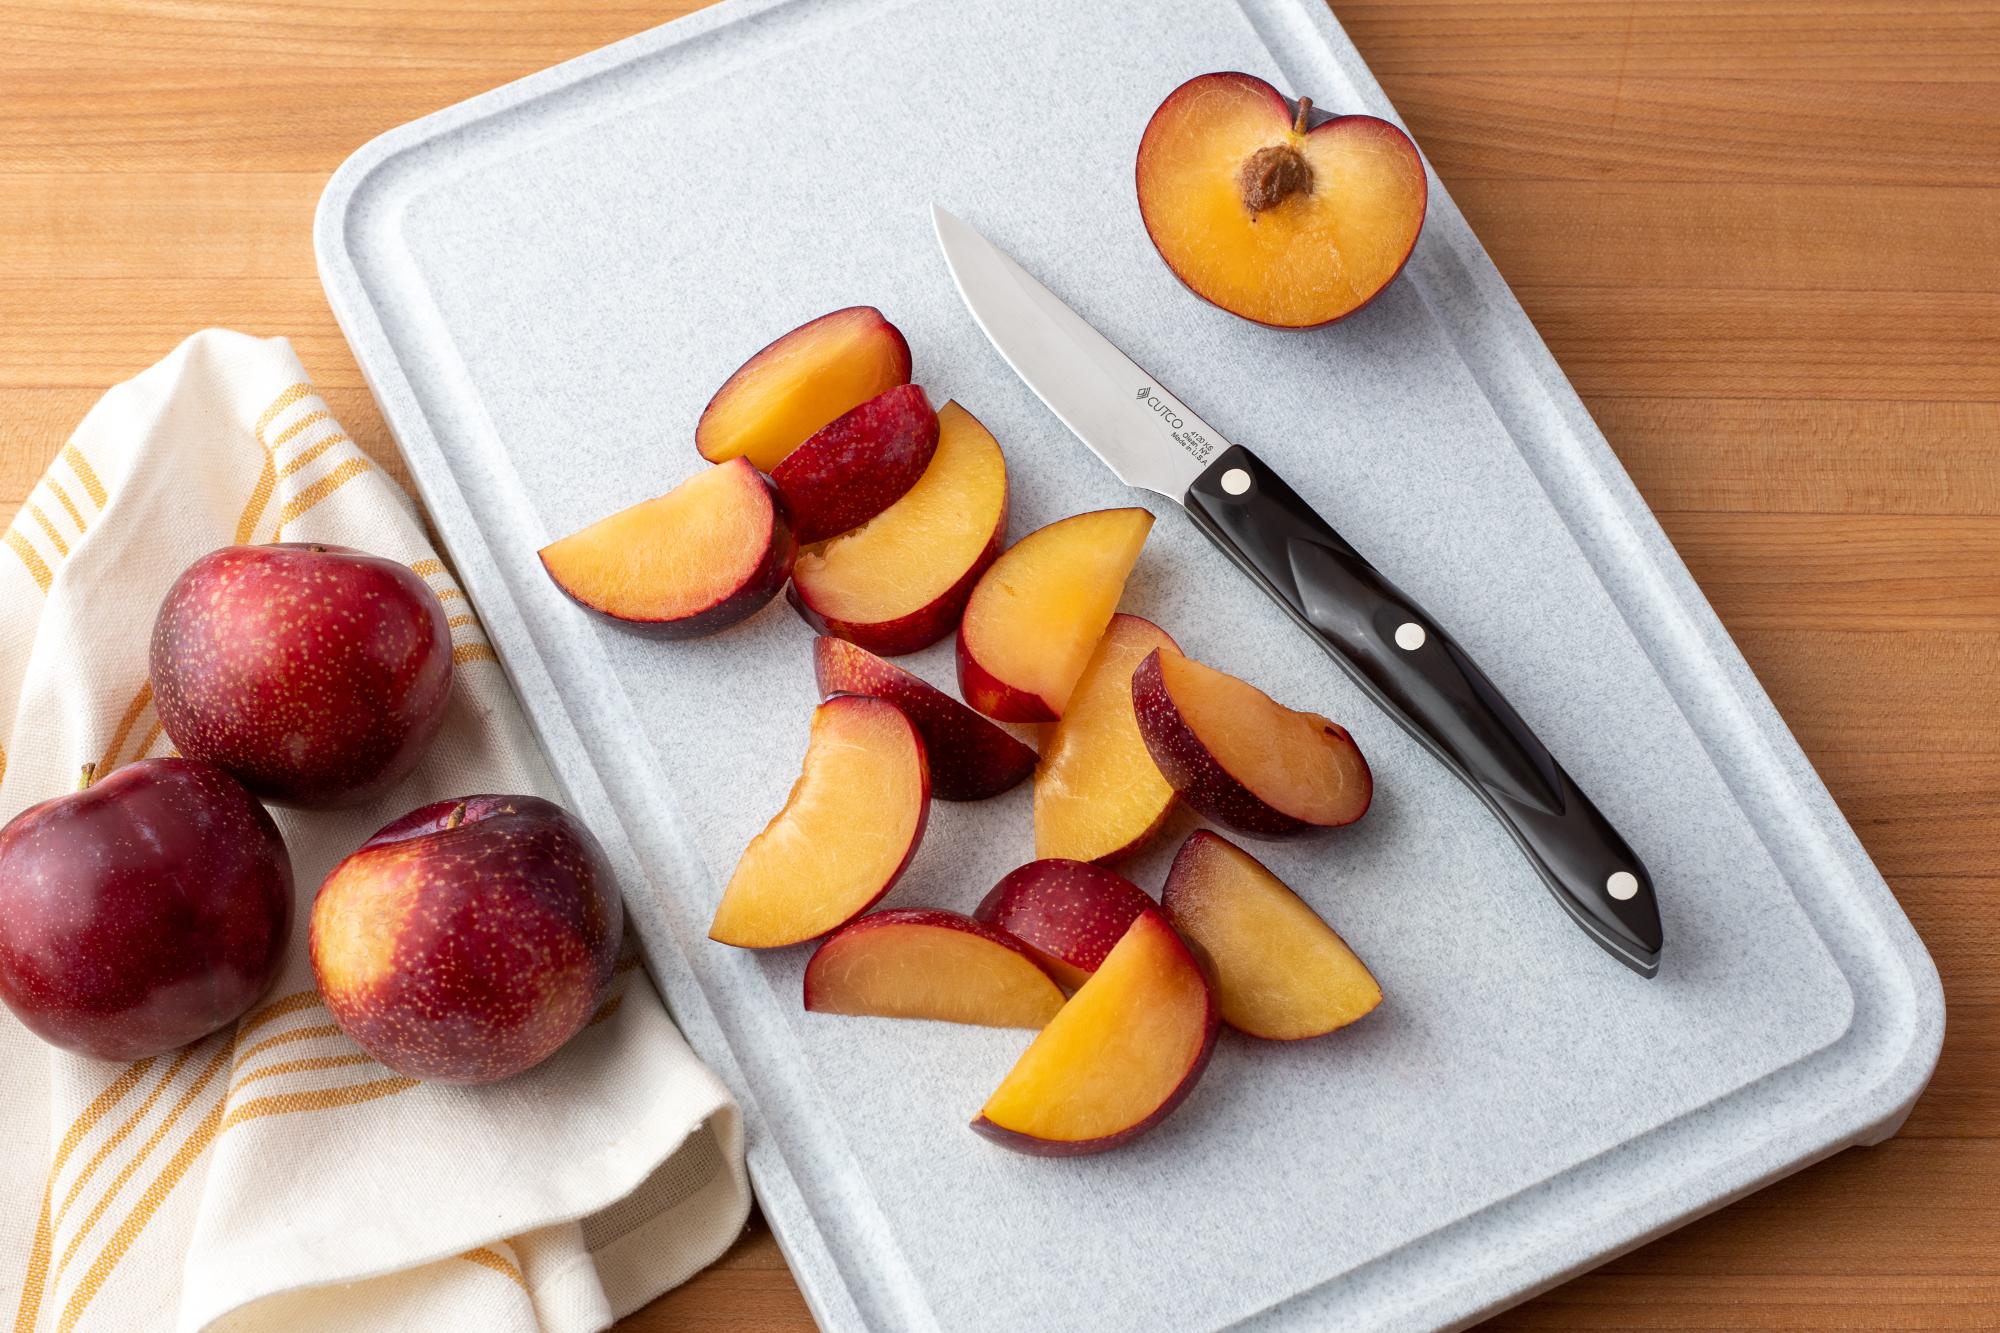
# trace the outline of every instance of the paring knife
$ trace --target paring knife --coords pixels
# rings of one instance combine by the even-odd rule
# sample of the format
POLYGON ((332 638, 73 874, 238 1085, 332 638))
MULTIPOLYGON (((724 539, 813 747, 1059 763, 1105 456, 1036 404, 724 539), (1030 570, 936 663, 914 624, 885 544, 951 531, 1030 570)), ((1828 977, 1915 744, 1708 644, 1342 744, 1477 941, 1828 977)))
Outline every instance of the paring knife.
POLYGON ((1254 453, 1230 443, 1004 253, 960 219, 933 204, 935 232, 963 301, 1002 357, 1067 427, 1125 483, 1157 492, 1182 505, 1198 527, 1301 625, 1372 700, 1469 786, 1503 823, 1564 908, 1600 946, 1644 977, 1657 973, 1663 939, 1653 887, 1645 866, 1467 654, 1425 611, 1388 581, 1254 453))

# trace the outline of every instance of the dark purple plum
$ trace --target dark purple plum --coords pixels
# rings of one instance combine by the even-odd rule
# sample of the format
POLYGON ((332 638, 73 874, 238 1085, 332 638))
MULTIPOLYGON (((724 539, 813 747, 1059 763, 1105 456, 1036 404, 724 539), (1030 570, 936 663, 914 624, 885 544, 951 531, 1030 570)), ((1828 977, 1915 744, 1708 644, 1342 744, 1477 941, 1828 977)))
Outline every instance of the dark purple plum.
POLYGON ((0 998, 35 1034, 64 1049, 112 1060, 136 1060, 197 1040, 233 1022, 261 996, 279 969, 290 934, 294 878, 285 844, 269 815, 240 783, 213 765, 185 758, 139 760, 73 792, 32 806, 0 831, 0 998))

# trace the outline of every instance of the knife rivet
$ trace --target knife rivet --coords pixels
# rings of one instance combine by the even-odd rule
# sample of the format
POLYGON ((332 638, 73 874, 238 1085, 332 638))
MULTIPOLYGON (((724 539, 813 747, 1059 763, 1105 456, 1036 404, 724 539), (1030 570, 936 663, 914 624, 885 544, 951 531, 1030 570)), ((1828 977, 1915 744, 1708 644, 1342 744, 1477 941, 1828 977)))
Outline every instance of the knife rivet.
POLYGON ((1422 625, 1414 622, 1406 622, 1397 628, 1394 634, 1394 640, 1397 646, 1406 651, 1414 651, 1422 647, 1426 640, 1426 633, 1422 625))
POLYGON ((1606 882, 1606 890, 1613 899, 1623 901, 1633 898, 1637 893, 1639 884, 1636 876, 1630 872, 1621 870, 1610 875, 1606 882))
POLYGON ((1231 468, 1224 472, 1220 479, 1220 485, 1227 494, 1234 496, 1246 493, 1251 485, 1251 478, 1245 469, 1231 468))

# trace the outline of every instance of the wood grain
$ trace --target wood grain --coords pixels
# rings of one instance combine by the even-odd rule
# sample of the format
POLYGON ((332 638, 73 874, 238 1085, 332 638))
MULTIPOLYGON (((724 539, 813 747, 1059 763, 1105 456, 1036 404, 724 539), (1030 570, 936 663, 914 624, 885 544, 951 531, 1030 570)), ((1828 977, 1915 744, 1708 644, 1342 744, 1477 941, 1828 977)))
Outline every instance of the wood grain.
MULTIPOLYGON (((1944 977, 1951 1018, 1937 1077, 1899 1139, 1820 1164, 1497 1318, 1505 1329, 1993 1328, 2000 1279, 2000 625, 2000 3, 1971 0, 1352 0, 1335 8, 1581 393, 1928 943, 1944 977)), ((208 0, 0 0, 0 511, 12 509, 96 395, 206 324, 289 336, 351 434, 402 473, 314 277, 308 223, 324 178, 358 144, 393 125, 671 17, 689 6, 594 0, 208 0)), ((715 1267, 626 1321, 627 1330, 805 1331, 812 1321, 761 1223, 715 1267)))

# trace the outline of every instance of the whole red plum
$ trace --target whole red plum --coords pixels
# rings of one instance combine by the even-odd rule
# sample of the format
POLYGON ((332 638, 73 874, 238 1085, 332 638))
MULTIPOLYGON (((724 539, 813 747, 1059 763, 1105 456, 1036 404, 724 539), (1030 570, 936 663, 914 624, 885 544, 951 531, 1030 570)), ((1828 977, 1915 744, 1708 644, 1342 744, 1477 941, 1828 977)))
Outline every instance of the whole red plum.
POLYGON ((71 1051, 116 1060, 141 1059, 203 1037, 233 1022, 261 996, 279 969, 290 933, 294 882, 287 849, 271 817, 240 783, 213 765, 181 757, 136 761, 74 792, 32 806, 0 830, 0 999, 41 1038, 71 1051))
POLYGON ((436 593, 406 565, 342 547, 313 543, 222 547, 194 562, 174 583, 161 604, 151 639, 150 672, 159 720, 181 754, 217 764, 265 800, 296 806, 329 807, 361 803, 387 790, 412 771, 443 722, 454 676, 449 624, 436 593))
POLYGON ((333 869, 318 891, 312 912, 310 944, 313 967, 327 1004, 344 1031, 383 1064, 412 1077, 451 1083, 484 1083, 511 1076, 541 1062, 577 1033, 605 999, 614 975, 623 922, 623 907, 601 848, 586 828, 559 806, 532 795, 479 795, 427 805, 387 825, 333 869))

